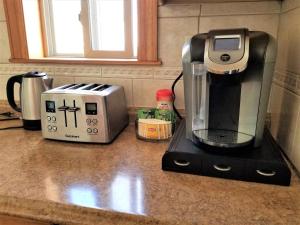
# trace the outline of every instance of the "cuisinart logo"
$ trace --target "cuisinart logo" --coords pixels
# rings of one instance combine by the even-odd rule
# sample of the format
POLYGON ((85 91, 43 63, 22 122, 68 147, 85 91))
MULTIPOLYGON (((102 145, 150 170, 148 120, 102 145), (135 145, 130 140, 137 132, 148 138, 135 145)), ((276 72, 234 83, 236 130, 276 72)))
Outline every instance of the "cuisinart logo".
POLYGON ((70 138, 74 138, 78 139, 80 137, 76 135, 72 135, 66 134, 65 137, 70 138))

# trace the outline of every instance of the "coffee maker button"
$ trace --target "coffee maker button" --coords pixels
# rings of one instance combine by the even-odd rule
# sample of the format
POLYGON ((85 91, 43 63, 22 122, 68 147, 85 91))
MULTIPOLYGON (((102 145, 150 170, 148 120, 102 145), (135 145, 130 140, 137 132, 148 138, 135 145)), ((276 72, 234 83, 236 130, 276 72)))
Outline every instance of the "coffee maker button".
POLYGON ((54 130, 52 131, 57 131, 57 127, 55 126, 54 125, 52 129, 54 130))
POLYGON ((56 117, 54 116, 52 117, 52 121, 56 122, 54 121, 56 121, 56 117))
POLYGON ((52 126, 50 125, 48 125, 48 129, 49 131, 52 130, 52 126))
POLYGON ((224 54, 220 56, 220 59, 224 62, 225 62, 229 61, 231 57, 229 56, 231 55, 225 54, 224 54))
POLYGON ((50 121, 51 121, 51 117, 49 116, 47 116, 47 120, 50 121))

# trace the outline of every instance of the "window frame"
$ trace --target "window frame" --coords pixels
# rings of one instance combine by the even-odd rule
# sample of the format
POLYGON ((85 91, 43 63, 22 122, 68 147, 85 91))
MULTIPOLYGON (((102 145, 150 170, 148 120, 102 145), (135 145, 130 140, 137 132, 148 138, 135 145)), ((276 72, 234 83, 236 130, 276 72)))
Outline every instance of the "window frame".
POLYGON ((40 11, 39 11, 41 23, 42 25, 42 35, 43 43, 44 41, 46 47, 43 52, 43 54, 45 58, 54 57, 61 58, 59 57, 66 58, 70 58, 75 57, 75 58, 79 57, 83 58, 85 54, 79 54, 73 53, 69 55, 67 54, 62 54, 57 52, 55 44, 54 24, 53 15, 53 8, 52 1, 50 0, 40 0, 39 3, 40 11))
MULTIPOLYGON (((117 59, 109 58, 111 59, 89 58, 69 58, 45 57, 47 48, 44 37, 45 27, 41 27, 40 39, 43 44, 43 49, 41 49, 41 54, 37 57, 30 57, 30 50, 27 46, 27 41, 22 0, 3 0, 10 44, 11 54, 10 62, 19 63, 55 63, 68 64, 72 63, 81 64, 99 64, 130 65, 159 65, 162 63, 158 58, 158 43, 157 39, 158 35, 157 28, 158 0, 138 0, 138 40, 137 59, 127 59, 121 58, 117 59)), ((42 7, 41 8, 42 0, 36 0, 39 4, 39 14, 41 19, 43 19, 43 13, 41 13, 42 7)))
POLYGON ((84 1, 80 1, 82 2, 81 21, 83 25, 84 43, 84 54, 86 57, 95 58, 126 58, 133 59, 134 57, 133 51, 132 34, 132 19, 131 15, 132 7, 132 1, 130 0, 125 0, 124 3, 124 18, 125 22, 124 26, 125 30, 124 29, 125 45, 125 50, 123 51, 107 51, 93 50, 91 46, 92 46, 90 34, 90 30, 91 22, 88 17, 89 17, 89 7, 90 9, 89 2, 91 1, 86 0, 84 1))

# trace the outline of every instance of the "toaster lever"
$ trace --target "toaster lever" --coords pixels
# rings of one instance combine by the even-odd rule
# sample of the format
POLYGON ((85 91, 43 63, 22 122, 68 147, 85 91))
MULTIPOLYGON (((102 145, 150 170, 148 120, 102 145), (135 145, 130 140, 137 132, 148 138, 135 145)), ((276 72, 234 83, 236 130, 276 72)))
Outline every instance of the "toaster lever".
POLYGON ((80 110, 80 108, 78 107, 69 107, 67 110, 70 112, 75 112, 80 110))
POLYGON ((69 109, 69 107, 67 106, 62 106, 57 108, 59 109, 57 110, 61 111, 65 111, 69 109))

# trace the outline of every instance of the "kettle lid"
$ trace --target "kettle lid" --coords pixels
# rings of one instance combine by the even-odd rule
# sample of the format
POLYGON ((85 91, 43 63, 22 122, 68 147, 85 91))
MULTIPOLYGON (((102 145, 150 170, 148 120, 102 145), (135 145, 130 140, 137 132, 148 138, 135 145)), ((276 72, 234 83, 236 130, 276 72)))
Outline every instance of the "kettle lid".
POLYGON ((24 78, 35 78, 42 77, 48 75, 44 72, 33 71, 29 72, 23 75, 24 78))

